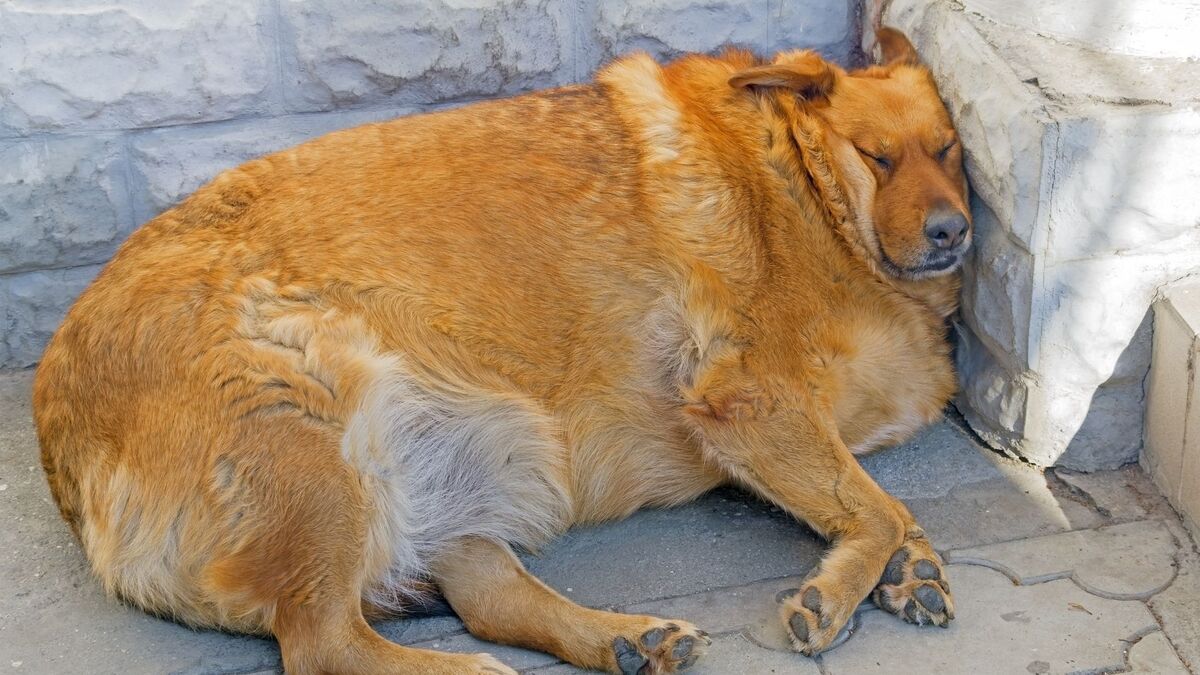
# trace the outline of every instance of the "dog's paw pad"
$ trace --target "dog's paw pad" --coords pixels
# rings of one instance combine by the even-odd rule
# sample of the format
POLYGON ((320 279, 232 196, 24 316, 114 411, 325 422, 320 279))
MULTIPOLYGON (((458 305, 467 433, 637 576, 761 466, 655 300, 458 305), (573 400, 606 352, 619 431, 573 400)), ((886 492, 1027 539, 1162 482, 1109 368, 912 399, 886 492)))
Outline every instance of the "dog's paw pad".
POLYGON ((892 557, 887 564, 879 584, 872 594, 873 601, 883 609, 917 625, 929 624, 946 627, 954 617, 954 604, 940 559, 923 537, 909 539, 892 557))
POLYGON ((840 640, 839 630, 844 622, 839 619, 841 613, 838 608, 831 605, 819 587, 810 585, 800 589, 789 589, 776 595, 776 599, 780 604, 780 614, 793 646, 797 651, 811 656, 830 648, 840 640))
POLYGON ((651 675, 681 671, 693 666, 712 642, 707 633, 683 622, 664 622, 663 624, 645 631, 634 641, 622 636, 614 638, 613 651, 617 666, 622 675, 651 675))

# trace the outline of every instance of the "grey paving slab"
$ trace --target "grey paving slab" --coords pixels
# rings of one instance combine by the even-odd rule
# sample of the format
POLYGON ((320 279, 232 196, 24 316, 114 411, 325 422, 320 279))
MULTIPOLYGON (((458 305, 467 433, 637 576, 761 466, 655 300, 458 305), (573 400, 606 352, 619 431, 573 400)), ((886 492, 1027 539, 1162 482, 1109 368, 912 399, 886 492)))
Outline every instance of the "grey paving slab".
POLYGON ((1098 526, 1108 522, 1102 514, 1087 504, 1057 493, 1041 471, 983 449, 956 424, 945 421, 929 428, 904 445, 872 454, 861 459, 863 466, 886 490, 904 501, 939 550, 964 547, 1098 526))
POLYGON ((758 623, 766 616, 774 616, 776 608, 775 595, 782 590, 797 587, 804 577, 792 576, 779 579, 760 581, 743 586, 699 593, 693 595, 632 605, 624 608, 625 612, 651 615, 669 618, 685 618, 709 633, 718 634, 742 631, 758 623))
POLYGON ((1176 653, 1163 633, 1156 631, 1145 636, 1129 648, 1127 657, 1129 669, 1129 673, 1139 675, 1189 675, 1189 672, 1176 653))
POLYGON ((622 606, 641 601, 683 595, 760 580, 804 573, 816 563, 826 547, 815 535, 780 510, 733 489, 722 489, 680 508, 642 511, 623 521, 575 530, 550 544, 540 555, 525 557, 529 569, 552 587, 575 601, 590 606, 622 606))
POLYGON ((443 617, 415 618, 397 618, 378 622, 373 625, 382 635, 393 642, 409 645, 466 632, 465 627, 457 617, 451 616, 443 617))
POLYGON ((1069 577, 1088 592, 1107 597, 1127 599, 1145 599, 1165 588, 1176 576, 1177 541, 1161 521, 1151 520, 1116 525, 1090 530, 1072 532, 954 551, 947 557, 950 562, 976 561, 993 566, 1026 585, 1050 579, 1069 577))
POLYGON ((1074 492, 1102 514, 1117 521, 1135 520, 1168 513, 1170 508, 1165 499, 1159 492, 1145 472, 1138 465, 1130 465, 1118 470, 1093 473, 1081 473, 1063 469, 1055 469, 1053 474, 1074 492))
POLYGON ((1163 519, 1165 524, 1182 544, 1178 559, 1179 571, 1175 579, 1168 588, 1151 598, 1148 604, 1160 621, 1166 636, 1185 664, 1189 666, 1193 673, 1200 673, 1200 555, 1197 551, 1195 541, 1188 542, 1188 533, 1178 519, 1163 519))
POLYGON ((792 675, 817 675, 822 672, 816 661, 792 651, 780 651, 764 649, 754 643, 744 635, 735 634, 716 638, 707 655, 689 673, 696 675, 730 675, 735 673, 758 674, 778 673, 792 675))
POLYGON ((1066 579, 1030 586, 1016 586, 1003 574, 980 566, 950 565, 949 575, 955 592, 957 619, 946 629, 913 626, 877 609, 861 613, 859 630, 846 644, 822 656, 827 675, 852 675, 864 673, 1040 673, 1109 672, 1125 669, 1122 640, 1158 628, 1154 618, 1142 602, 1111 600, 1090 595, 1066 579))

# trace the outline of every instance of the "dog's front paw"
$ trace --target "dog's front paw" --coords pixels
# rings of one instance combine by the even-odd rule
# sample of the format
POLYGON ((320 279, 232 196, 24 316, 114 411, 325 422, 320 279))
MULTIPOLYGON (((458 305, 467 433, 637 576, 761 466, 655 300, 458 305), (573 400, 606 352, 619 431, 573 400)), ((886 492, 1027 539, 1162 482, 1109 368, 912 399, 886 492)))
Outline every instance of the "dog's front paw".
POLYGON ((692 666, 703 654, 712 641, 705 632, 688 623, 680 621, 664 621, 634 637, 619 636, 613 640, 613 650, 618 670, 623 675, 652 675, 682 671, 692 666))
POLYGON ((908 539, 888 562, 879 584, 872 593, 872 598, 879 607, 917 625, 929 624, 946 627, 954 617, 954 604, 941 559, 923 536, 908 539))
POLYGON ((801 587, 780 592, 776 597, 779 607, 780 616, 793 647, 804 655, 813 656, 840 643, 841 633, 858 603, 846 594, 833 592, 834 585, 821 586, 823 579, 819 576, 801 587))

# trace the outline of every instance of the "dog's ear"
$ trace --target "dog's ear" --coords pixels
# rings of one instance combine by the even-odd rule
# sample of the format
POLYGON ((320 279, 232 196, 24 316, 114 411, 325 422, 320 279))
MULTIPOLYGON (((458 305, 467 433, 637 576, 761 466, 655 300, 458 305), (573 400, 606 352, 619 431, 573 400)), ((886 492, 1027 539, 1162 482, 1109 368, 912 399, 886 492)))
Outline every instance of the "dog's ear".
POLYGON ((911 42, 903 32, 890 27, 881 27, 876 33, 876 41, 880 48, 880 65, 919 65, 920 61, 917 53, 911 42))
POLYGON ((809 51, 801 52, 786 52, 777 56, 774 63, 751 67, 740 71, 731 76, 728 82, 733 88, 767 87, 790 89, 805 100, 812 100, 826 98, 834 87, 836 76, 834 69, 816 53, 809 51))

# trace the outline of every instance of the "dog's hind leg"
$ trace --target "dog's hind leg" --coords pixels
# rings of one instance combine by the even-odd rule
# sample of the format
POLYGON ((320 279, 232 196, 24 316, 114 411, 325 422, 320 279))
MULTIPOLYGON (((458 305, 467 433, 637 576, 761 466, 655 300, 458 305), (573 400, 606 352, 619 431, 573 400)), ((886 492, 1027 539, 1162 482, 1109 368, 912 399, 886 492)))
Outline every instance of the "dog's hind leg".
POLYGON ((672 673, 692 665, 711 642, 706 633, 685 622, 596 610, 579 606, 560 595, 527 572, 508 546, 479 538, 464 538, 432 565, 434 577, 444 595, 471 633, 481 639, 544 651, 578 666, 626 674, 672 673))
POLYGON ((391 643, 370 628, 362 613, 365 555, 371 509, 368 496, 355 469, 341 458, 338 432, 288 415, 266 415, 256 418, 242 451, 226 460, 224 489, 239 505, 231 538, 215 555, 203 573, 207 594, 230 613, 258 611, 263 627, 278 638, 285 670, 291 675, 316 673, 457 675, 466 674, 516 675, 514 671, 486 654, 453 654, 409 648, 391 643))

